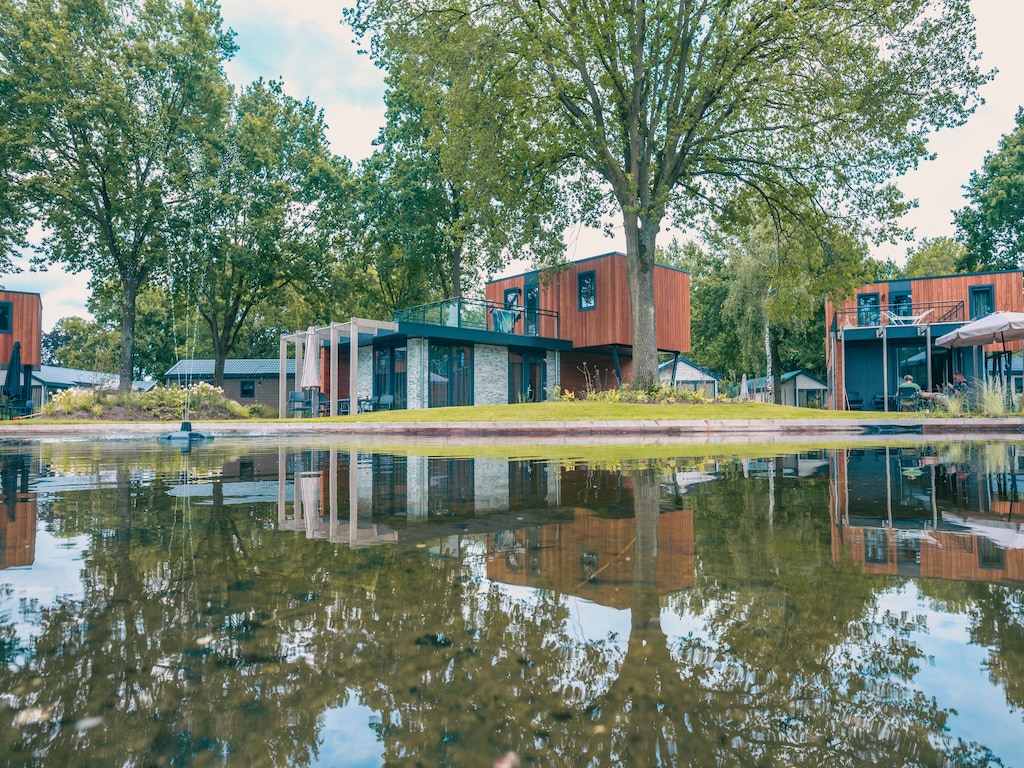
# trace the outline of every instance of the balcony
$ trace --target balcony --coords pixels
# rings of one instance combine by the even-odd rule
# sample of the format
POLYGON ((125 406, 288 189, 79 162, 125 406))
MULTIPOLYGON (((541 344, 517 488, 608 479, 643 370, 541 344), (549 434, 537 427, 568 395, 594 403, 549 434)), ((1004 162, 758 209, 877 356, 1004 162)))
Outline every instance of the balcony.
POLYGON ((832 330, 840 330, 848 328, 866 328, 888 326, 928 325, 942 323, 962 323, 966 321, 965 303, 962 301, 916 302, 911 305, 905 304, 896 305, 892 304, 877 306, 870 305, 853 308, 837 309, 832 330))
POLYGON ((514 335, 559 338, 559 319, 557 311, 538 309, 527 309, 521 306, 509 307, 483 300, 460 297, 393 311, 392 318, 394 322, 411 323, 495 332, 514 335))

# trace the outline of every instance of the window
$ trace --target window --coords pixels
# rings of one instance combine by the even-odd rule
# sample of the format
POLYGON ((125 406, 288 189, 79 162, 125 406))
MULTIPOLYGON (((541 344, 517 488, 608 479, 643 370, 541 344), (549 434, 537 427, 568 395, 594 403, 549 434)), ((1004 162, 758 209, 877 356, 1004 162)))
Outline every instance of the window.
POLYGON ((540 402, 546 399, 546 360, 544 355, 533 352, 521 352, 509 351, 509 388, 508 403, 527 402, 540 402))
POLYGON ((473 384, 472 347, 468 345, 455 345, 431 344, 429 350, 429 367, 428 374, 429 382, 428 407, 464 406, 473 405, 473 384))
POLYGON ((374 350, 373 394, 377 396, 390 395, 394 397, 394 409, 406 409, 407 387, 407 348, 403 347, 378 348, 374 350))
POLYGON ((976 319, 986 316, 994 311, 994 288, 991 284, 982 286, 970 286, 969 309, 970 312, 969 319, 976 319))
POLYGON ((512 288, 504 290, 504 309, 514 309, 520 306, 520 292, 519 288, 512 288))
POLYGON ((908 292, 899 292, 893 291, 891 294, 891 309, 894 315, 898 317, 912 317, 912 305, 911 294, 908 292))
POLYGON ((7 301, 0 301, 0 333, 11 333, 13 329, 13 320, 12 303, 7 301))
POLYGON ((858 326, 877 326, 880 322, 880 314, 879 293, 866 293, 857 296, 858 316, 858 326))
POLYGON ((240 398, 255 398, 255 380, 242 380, 240 383, 240 398))
POLYGON ((596 272, 592 270, 578 274, 578 309, 581 311, 592 309, 596 307, 596 272))

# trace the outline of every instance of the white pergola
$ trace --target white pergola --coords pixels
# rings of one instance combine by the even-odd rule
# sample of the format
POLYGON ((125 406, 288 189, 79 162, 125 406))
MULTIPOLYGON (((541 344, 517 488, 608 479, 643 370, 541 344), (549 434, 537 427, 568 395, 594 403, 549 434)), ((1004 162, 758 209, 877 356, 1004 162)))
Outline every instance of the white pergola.
MULTIPOLYGON (((314 327, 318 350, 324 341, 328 341, 330 350, 331 390, 329 397, 330 416, 337 415, 339 391, 337 372, 339 368, 339 342, 347 337, 349 341, 349 390, 353 413, 357 402, 358 380, 358 350, 360 334, 375 336, 383 332, 397 332, 398 323, 359 318, 352 318, 346 323, 332 323, 326 326, 314 327)), ((286 382, 286 363, 289 343, 294 344, 297 376, 302 369, 304 356, 310 352, 305 348, 308 329, 280 335, 279 359, 281 382, 286 382)), ((279 393, 279 418, 286 418, 287 396, 287 386, 282 386, 279 393)))

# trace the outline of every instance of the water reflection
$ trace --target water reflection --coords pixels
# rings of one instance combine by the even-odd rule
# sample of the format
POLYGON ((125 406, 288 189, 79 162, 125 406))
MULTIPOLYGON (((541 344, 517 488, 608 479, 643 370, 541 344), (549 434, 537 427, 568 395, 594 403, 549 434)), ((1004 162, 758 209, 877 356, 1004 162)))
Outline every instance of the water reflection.
POLYGON ((1018 455, 1011 445, 883 447, 782 456, 711 456, 605 461, 492 459, 363 453, 338 447, 243 442, 199 447, 187 456, 136 445, 48 444, 5 450, 0 478, 7 509, 0 588, 0 712, 2 751, 14 765, 484 765, 512 749, 528 764, 565 765, 956 765, 1015 764, 1024 738, 1024 610, 1018 525, 1018 455), (72 565, 81 568, 75 584, 66 583, 72 565))

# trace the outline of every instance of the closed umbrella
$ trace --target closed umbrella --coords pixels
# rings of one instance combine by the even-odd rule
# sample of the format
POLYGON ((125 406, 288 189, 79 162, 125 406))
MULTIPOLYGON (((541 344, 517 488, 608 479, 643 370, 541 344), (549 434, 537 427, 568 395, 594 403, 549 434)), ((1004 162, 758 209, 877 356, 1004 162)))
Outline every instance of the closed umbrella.
POLYGON ((319 341, 315 330, 312 326, 307 329, 306 335, 303 364, 300 381, 300 389, 320 388, 320 358, 319 341))
POLYGON ((739 394, 740 399, 745 400, 749 399, 748 382, 746 374, 744 373, 741 378, 739 394))
POLYGON ((6 374, 5 382, 3 386, 3 394, 12 400, 19 400, 24 399, 22 383, 21 359, 20 342, 15 340, 12 350, 6 374))

